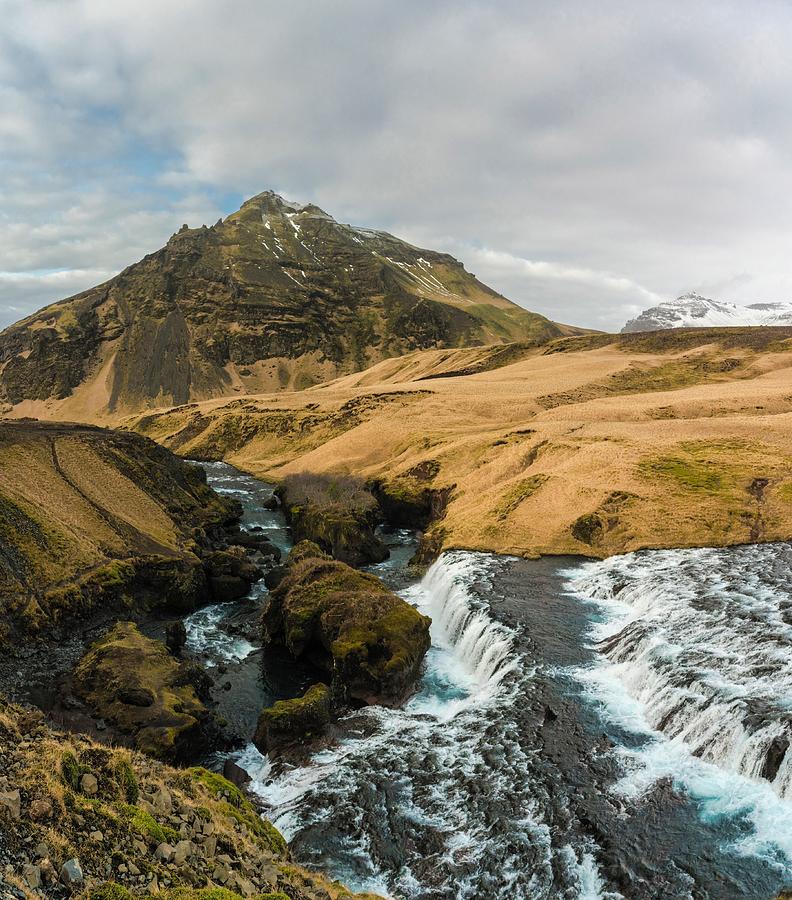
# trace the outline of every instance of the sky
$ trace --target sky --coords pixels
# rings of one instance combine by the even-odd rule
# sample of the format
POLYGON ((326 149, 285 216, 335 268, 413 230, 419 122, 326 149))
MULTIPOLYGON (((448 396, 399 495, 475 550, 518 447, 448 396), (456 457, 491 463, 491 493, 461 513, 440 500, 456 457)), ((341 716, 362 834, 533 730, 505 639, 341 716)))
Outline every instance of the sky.
POLYGON ((343 222, 388 230, 418 245, 454 253, 481 279, 522 305, 564 322, 614 331, 644 308, 690 290, 737 303, 792 299, 792 52, 792 5, 787 2, 551 0, 278 0, 0 0, 0 328, 45 304, 92 286, 162 245, 182 224, 210 224, 256 193, 272 188, 293 200, 316 203, 343 222))

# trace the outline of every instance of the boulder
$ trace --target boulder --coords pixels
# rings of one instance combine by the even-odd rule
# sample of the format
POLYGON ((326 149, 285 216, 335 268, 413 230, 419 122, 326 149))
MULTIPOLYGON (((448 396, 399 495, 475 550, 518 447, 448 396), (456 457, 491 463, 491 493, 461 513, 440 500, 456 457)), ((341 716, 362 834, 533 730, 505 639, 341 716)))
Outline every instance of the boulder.
POLYGON ((90 648, 76 667, 73 678, 73 689, 86 703, 94 714, 114 726, 121 734, 128 735, 138 750, 162 759, 186 759, 208 748, 216 733, 215 719, 200 698, 194 684, 195 679, 184 668, 195 669, 196 663, 181 664, 170 655, 163 643, 144 637, 133 623, 123 622, 118 624, 90 648))
POLYGON ((260 532, 249 532, 241 531, 239 535, 235 536, 233 543, 246 549, 258 552, 264 556, 273 558, 279 560, 281 557, 281 551, 266 535, 260 532))
POLYGON ((333 703, 330 689, 326 684, 318 683, 310 687, 302 697, 289 700, 281 700, 261 711, 253 742, 264 754, 291 744, 304 742, 321 734, 333 716, 333 703))
POLYGON ((59 872, 60 880, 64 886, 71 890, 75 890, 82 885, 84 878, 80 862, 77 858, 72 858, 63 864, 59 872))
POLYGON ((173 861, 174 851, 174 847, 166 842, 162 842, 157 847, 154 854, 155 858, 165 863, 169 863, 173 861))
MULTIPOLYGON (((251 782, 251 776, 231 758, 225 760, 223 771, 223 776, 234 785, 240 788, 246 787, 251 782)), ((212 833, 204 827, 204 835, 212 833)))
POLYGON ((4 812, 9 817, 14 820, 19 820, 21 813, 21 797, 19 789, 7 791, 0 791, 0 812, 4 812))
POLYGON ((165 641, 168 651, 177 658, 181 656, 183 650, 187 640, 187 633, 183 620, 177 620, 166 625, 166 634, 165 641))
POLYGON ((23 866, 22 871, 22 876, 30 889, 35 891, 41 887, 41 870, 39 866, 28 863, 23 866))
POLYGON ((30 817, 33 821, 43 821, 51 818, 53 811, 52 803, 47 798, 37 798, 31 802, 28 813, 30 817))
POLYGON ((262 617, 265 643, 282 643, 294 657, 306 657, 326 671, 330 679, 334 697, 342 701, 397 705, 411 692, 419 675, 422 661, 430 645, 429 628, 431 620, 392 592, 377 578, 332 559, 310 542, 303 542, 294 547, 289 557, 289 572, 269 597, 262 617))
POLYGON ((208 553, 203 557, 203 565, 208 579, 211 595, 214 602, 221 603, 240 599, 248 593, 252 584, 262 576, 261 570, 250 561, 243 547, 231 547, 225 550, 219 550, 208 553))
POLYGON ((82 793, 88 796, 94 796, 98 791, 98 782, 96 777, 90 773, 86 773, 81 776, 80 783, 80 789, 82 793))

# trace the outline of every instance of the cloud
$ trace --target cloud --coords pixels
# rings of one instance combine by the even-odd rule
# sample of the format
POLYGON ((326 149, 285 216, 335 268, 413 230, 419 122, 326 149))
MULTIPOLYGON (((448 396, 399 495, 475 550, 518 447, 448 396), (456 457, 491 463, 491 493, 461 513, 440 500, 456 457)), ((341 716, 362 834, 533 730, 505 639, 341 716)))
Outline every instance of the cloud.
POLYGON ((556 320, 561 320, 568 303, 576 297, 585 296, 592 305, 600 305, 601 314, 593 313, 588 324, 606 329, 612 325, 614 317, 622 321, 666 299, 627 278, 609 273, 552 262, 525 259, 500 251, 472 248, 463 257, 472 264, 478 277, 516 302, 556 320))
MULTIPOLYGON (((195 225, 231 211, 241 197, 271 187, 298 199, 312 200, 343 220, 382 227, 429 247, 472 252, 467 261, 509 296, 565 321, 615 329, 645 296, 668 297, 702 284, 722 285, 738 301, 792 297, 792 280, 787 261, 792 209, 785 199, 792 189, 788 149, 792 135, 792 8, 782 2, 642 2, 566 3, 474 0, 290 2, 238 0, 231 7, 208 0, 164 4, 150 0, 0 0, 4 19, 0 50, 0 270, 117 269, 155 248, 185 220, 195 225)), ((0 325, 19 301, 14 289, 0 283, 0 325)))

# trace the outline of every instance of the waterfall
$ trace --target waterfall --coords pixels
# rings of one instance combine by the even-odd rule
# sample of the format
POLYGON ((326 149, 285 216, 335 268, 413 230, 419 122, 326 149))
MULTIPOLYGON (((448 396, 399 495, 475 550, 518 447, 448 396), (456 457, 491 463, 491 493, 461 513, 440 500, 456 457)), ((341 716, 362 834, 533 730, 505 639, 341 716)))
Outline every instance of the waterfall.
POLYGON ((482 554, 463 552, 450 552, 442 555, 429 569, 420 583, 407 591, 404 596, 432 618, 431 632, 433 644, 449 651, 465 673, 474 691, 495 687, 517 664, 512 633, 504 626, 494 621, 470 589, 471 584, 487 570, 482 554))
POLYGON ((752 780, 771 784, 778 797, 792 799, 792 618, 792 596, 789 578, 792 550, 789 544, 770 544, 721 549, 654 551, 631 554, 590 565, 584 575, 570 583, 576 594, 598 603, 609 618, 593 632, 597 648, 609 661, 626 692, 640 703, 650 727, 686 745, 694 756, 752 780))

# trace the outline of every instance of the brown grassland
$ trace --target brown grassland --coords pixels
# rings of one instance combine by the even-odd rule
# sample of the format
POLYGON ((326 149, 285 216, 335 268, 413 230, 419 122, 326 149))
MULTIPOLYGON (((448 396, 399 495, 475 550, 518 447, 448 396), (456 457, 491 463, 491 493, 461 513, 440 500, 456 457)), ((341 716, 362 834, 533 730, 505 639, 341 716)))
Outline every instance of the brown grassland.
POLYGON ((647 547, 722 545, 792 537, 792 328, 702 329, 616 336, 601 335, 561 338, 539 348, 515 345, 457 350, 422 351, 384 361, 364 371, 303 391, 216 399, 136 416, 117 423, 141 432, 188 457, 225 460, 260 477, 278 481, 295 472, 333 472, 386 480, 407 490, 423 485, 454 488, 443 521, 434 525, 436 546, 471 548, 526 555, 576 553, 600 556, 647 547))

